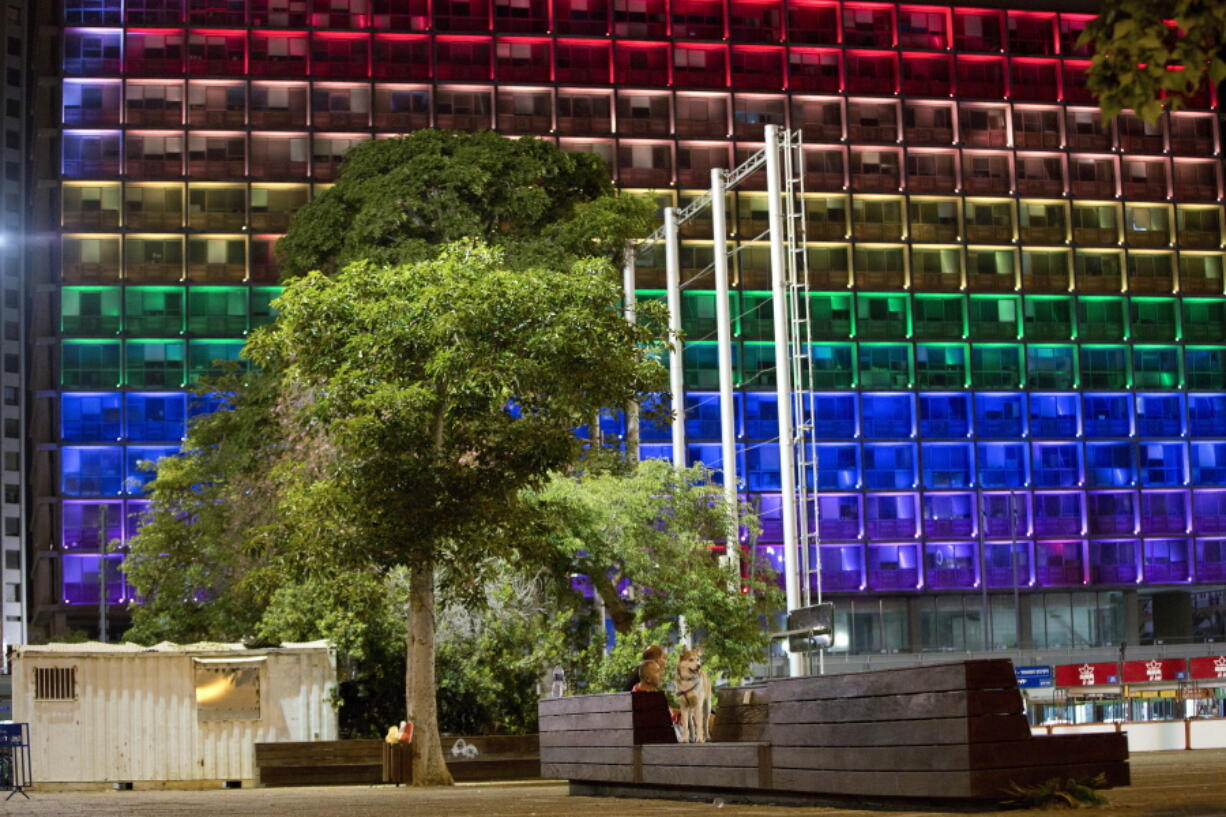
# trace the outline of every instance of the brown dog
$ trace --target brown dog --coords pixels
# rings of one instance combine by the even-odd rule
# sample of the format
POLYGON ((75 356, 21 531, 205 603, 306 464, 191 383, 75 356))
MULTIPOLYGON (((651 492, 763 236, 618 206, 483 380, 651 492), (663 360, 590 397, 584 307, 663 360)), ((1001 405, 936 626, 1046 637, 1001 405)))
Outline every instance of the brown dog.
POLYGON ((705 743, 709 737, 709 717, 711 713, 712 688, 710 678, 702 668, 702 650, 686 650, 682 654, 678 663, 677 674, 674 680, 674 689, 680 712, 681 742, 705 743))

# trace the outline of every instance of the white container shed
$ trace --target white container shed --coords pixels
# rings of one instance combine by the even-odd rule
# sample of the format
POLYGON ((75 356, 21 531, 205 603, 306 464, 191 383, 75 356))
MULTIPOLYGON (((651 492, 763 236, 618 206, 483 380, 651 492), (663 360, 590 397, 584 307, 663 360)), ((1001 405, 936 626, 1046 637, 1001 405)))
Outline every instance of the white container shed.
POLYGON ((15 647, 12 658, 13 720, 29 722, 34 782, 63 784, 130 783, 137 788, 179 784, 218 785, 234 780, 252 786, 255 777, 254 746, 256 742, 336 740, 337 716, 334 701, 337 680, 335 651, 323 641, 249 650, 238 644, 154 645, 84 643, 15 647))

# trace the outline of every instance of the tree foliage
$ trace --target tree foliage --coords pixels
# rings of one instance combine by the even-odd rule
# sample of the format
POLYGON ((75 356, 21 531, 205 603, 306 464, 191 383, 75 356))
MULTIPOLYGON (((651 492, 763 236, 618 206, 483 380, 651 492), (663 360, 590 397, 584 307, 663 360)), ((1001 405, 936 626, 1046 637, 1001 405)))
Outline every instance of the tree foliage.
MULTIPOLYGON (((160 462, 149 513, 126 566, 144 601, 134 608, 131 636, 145 641, 219 639, 253 642, 329 638, 342 649, 342 729, 366 736, 405 715, 387 692, 418 673, 408 707, 417 713, 419 745, 436 743, 423 702, 434 703, 432 634, 415 629, 439 620, 438 693, 447 727, 468 731, 529 729, 539 667, 560 661, 576 684, 589 689, 616 687, 641 637, 674 637, 678 611, 697 624, 726 617, 726 638, 758 643, 735 587, 727 609, 688 590, 664 599, 665 581, 733 588, 696 534, 679 535, 685 523, 721 531, 704 508, 687 509, 662 529, 672 533, 635 542, 655 547, 656 566, 618 557, 614 542, 598 542, 600 557, 574 549, 578 538, 676 511, 648 495, 667 483, 620 472, 620 517, 600 519, 587 492, 614 488, 614 475, 587 463, 588 478, 571 474, 583 442, 572 434, 599 410, 664 389, 667 376, 652 356, 665 336, 663 308, 641 303, 637 327, 619 317, 619 287, 608 262, 626 237, 644 232, 655 205, 640 199, 612 196, 606 171, 589 157, 568 155, 543 142, 427 131, 404 139, 380 140, 350 152, 338 183, 299 214, 279 250, 292 277, 273 326, 258 331, 244 352, 258 366, 205 387, 228 395, 228 409, 195 419, 182 456, 160 462), (641 621, 608 656, 588 604, 568 586, 574 571, 634 572, 636 599, 617 602, 641 621), (437 243, 474 234, 487 242, 437 243), (560 527, 554 515, 583 512, 560 527), (443 601, 432 603, 436 574, 443 601)), ((705 496, 696 476, 671 486, 689 497, 705 496)))
POLYGON ((1122 110, 1131 109, 1147 121, 1155 121, 1166 107, 1177 111, 1206 79, 1215 86, 1226 80, 1226 3, 1216 0, 1104 0, 1101 12, 1087 27, 1078 43, 1094 47, 1087 84, 1108 117, 1113 117, 1122 110))
POLYGON ((414 779, 424 784, 450 781, 439 748, 435 712, 435 576, 442 578, 444 595, 454 599, 476 597, 484 586, 482 569, 494 556, 510 557, 524 544, 520 492, 576 460, 581 444, 572 431, 604 406, 625 404, 662 388, 667 374, 651 353, 660 340, 658 321, 626 322, 619 312, 620 290, 605 261, 583 260, 568 270, 541 268, 508 269, 502 251, 472 242, 458 242, 433 259, 395 267, 356 263, 332 277, 315 272, 291 281, 277 303, 279 319, 247 342, 246 353, 258 364, 280 373, 283 456, 276 509, 287 549, 308 572, 409 568, 410 582, 408 709, 418 727, 414 744, 414 779))
POLYGON ((566 645, 572 629, 572 612, 551 590, 552 578, 542 571, 508 569, 505 563, 496 580, 487 585, 485 598, 479 606, 454 602, 440 604, 437 665, 440 727, 446 733, 464 735, 487 733, 525 734, 537 731, 537 701, 541 692, 544 670, 562 661, 568 652, 566 645))
POLYGON ((615 195, 607 165, 592 153, 566 153, 548 141, 532 138, 511 140, 489 131, 470 133, 426 129, 405 137, 368 141, 348 151, 338 182, 295 213, 289 233, 277 243, 277 252, 285 275, 295 276, 316 270, 332 273, 354 262, 369 261, 376 265, 402 264, 432 258, 449 242, 474 237, 503 248, 507 265, 565 268, 581 257, 618 256, 626 239, 647 233, 656 208, 648 198, 615 195))
MULTIPOLYGON (((730 511, 722 489, 704 467, 676 468, 664 460, 646 460, 632 470, 590 470, 574 475, 558 475, 532 494, 540 518, 547 520, 540 535, 548 550, 544 557, 563 560, 555 574, 587 576, 621 637, 685 620, 714 671, 736 679, 747 673, 750 663, 762 660, 768 643, 763 618, 781 608, 781 597, 771 570, 755 564, 744 579, 730 563, 718 558, 712 543, 724 543, 730 511)), ((737 508, 746 537, 757 534, 757 518, 747 506, 737 508)))
POLYGON ((124 565, 128 578, 139 590, 143 601, 131 608, 132 625, 126 637, 138 641, 256 640, 261 637, 261 615, 285 577, 276 549, 268 546, 276 539, 275 486, 269 479, 269 460, 276 453, 279 428, 269 409, 276 396, 276 379, 230 373, 208 386, 225 395, 222 409, 195 419, 180 456, 160 459, 152 489, 152 502, 124 565))

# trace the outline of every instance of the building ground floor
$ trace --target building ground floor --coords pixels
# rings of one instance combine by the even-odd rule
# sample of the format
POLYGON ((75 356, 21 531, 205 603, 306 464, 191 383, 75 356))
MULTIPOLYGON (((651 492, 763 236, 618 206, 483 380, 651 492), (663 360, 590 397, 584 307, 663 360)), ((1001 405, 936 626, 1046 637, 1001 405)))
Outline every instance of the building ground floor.
POLYGON ((1106 589, 992 591, 966 593, 854 596, 828 595, 825 600, 834 602, 835 630, 830 657, 843 656, 1048 650, 1075 650, 1093 648, 1226 642, 1226 584, 1106 589))

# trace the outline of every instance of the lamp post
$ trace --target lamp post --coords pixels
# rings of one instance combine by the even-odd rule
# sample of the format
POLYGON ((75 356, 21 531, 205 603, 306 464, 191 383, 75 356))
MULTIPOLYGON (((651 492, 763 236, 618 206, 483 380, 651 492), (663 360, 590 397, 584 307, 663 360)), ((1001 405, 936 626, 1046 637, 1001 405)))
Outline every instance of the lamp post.
POLYGON ((99 509, 99 550, 100 554, 99 575, 99 642, 108 643, 108 607, 107 594, 108 586, 107 582, 109 541, 108 536, 109 506, 103 502, 99 509))

